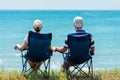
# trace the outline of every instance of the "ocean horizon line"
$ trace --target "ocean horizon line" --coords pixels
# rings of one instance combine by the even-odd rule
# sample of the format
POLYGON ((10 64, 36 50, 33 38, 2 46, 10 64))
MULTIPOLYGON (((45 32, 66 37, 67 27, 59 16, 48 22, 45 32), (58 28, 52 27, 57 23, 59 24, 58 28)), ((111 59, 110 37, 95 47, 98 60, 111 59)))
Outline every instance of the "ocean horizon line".
POLYGON ((120 10, 111 10, 113 9, 109 10, 101 10, 103 9, 99 10, 95 10, 91 9, 90 10, 84 9, 86 10, 73 9, 2 9, 4 10, 0 9, 0 11, 120 11, 120 10))

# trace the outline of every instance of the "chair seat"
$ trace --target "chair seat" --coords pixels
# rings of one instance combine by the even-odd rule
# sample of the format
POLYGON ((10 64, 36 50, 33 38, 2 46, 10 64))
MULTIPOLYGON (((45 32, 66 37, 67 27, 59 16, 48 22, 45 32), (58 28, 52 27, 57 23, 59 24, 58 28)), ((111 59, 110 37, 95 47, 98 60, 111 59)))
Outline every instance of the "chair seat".
POLYGON ((44 61, 49 58, 50 58, 49 54, 48 56, 33 56, 25 55, 24 57, 29 60, 33 62, 39 62, 44 61))
POLYGON ((84 57, 69 57, 67 60, 72 63, 77 64, 81 64, 85 62, 86 61, 87 61, 92 58, 90 55, 88 55, 84 57))

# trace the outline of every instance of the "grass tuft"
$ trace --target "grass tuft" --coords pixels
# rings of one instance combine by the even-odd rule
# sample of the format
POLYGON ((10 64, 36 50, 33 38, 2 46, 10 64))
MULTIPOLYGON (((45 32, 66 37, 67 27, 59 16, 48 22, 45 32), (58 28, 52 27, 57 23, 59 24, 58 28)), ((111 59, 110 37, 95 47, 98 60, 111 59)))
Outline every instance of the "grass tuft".
MULTIPOLYGON (((120 80, 120 69, 115 69, 117 68, 110 70, 104 69, 106 70, 100 70, 94 71, 94 80, 120 80)), ((26 80, 22 74, 21 76, 21 72, 17 70, 9 70, 1 69, 0 72, 0 80, 26 80)), ((55 71, 51 70, 50 75, 50 80, 67 80, 66 77, 66 76, 65 72, 57 71, 55 71)), ((31 79, 29 80, 34 80, 32 77, 34 76, 31 76, 31 79)), ((38 76, 38 80, 40 80, 40 77, 42 76, 38 76)))

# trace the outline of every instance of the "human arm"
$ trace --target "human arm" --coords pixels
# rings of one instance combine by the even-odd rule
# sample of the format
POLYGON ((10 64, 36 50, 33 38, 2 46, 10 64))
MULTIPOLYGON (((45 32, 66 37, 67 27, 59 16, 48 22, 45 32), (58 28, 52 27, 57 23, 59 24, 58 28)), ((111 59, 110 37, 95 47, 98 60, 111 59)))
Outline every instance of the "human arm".
POLYGON ((16 49, 21 50, 23 50, 27 48, 28 44, 28 35, 26 35, 24 39, 24 43, 23 41, 22 45, 18 44, 17 43, 14 47, 15 51, 16 49))
POLYGON ((21 50, 25 50, 23 49, 27 48, 28 44, 25 40, 22 45, 18 44, 16 44, 14 48, 16 51, 16 49, 21 50))
POLYGON ((68 49, 65 47, 56 47, 56 51, 60 52, 64 52, 68 49))
POLYGON ((56 47, 53 47, 49 46, 49 50, 54 51, 56 51, 56 47))
POLYGON ((91 34, 90 39, 90 55, 94 55, 95 47, 95 43, 93 38, 91 34))

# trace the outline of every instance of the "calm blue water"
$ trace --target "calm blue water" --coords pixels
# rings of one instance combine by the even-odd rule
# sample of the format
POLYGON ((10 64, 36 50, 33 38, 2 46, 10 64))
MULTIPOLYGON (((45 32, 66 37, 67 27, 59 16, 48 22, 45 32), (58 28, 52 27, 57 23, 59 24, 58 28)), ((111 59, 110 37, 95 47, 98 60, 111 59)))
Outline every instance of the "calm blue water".
MULTIPOLYGON (((24 38, 28 32, 29 30, 33 30, 32 25, 32 24, 35 19, 39 19, 43 21, 43 27, 42 32, 46 33, 50 32, 54 33, 53 34, 52 46, 63 46, 65 38, 67 34, 74 31, 73 24, 73 20, 75 16, 82 16, 84 19, 84 29, 89 32, 92 33, 95 40, 95 44, 96 48, 95 55, 93 58, 94 67, 95 69, 99 69, 108 68, 108 69, 113 68, 120 68, 120 61, 119 63, 120 55, 120 11, 0 11, 0 68, 11 69, 18 69, 20 70, 22 68, 21 63, 20 51, 15 51, 14 48, 13 48, 16 43, 18 43, 22 44, 24 38)), ((51 68, 54 69, 59 69, 63 61, 62 59, 62 55, 60 53, 54 52, 53 55, 51 63, 51 68)))

